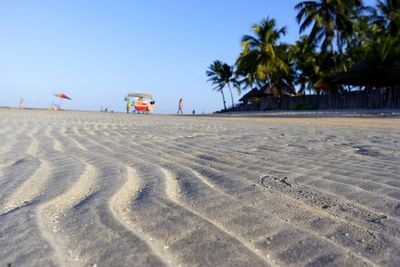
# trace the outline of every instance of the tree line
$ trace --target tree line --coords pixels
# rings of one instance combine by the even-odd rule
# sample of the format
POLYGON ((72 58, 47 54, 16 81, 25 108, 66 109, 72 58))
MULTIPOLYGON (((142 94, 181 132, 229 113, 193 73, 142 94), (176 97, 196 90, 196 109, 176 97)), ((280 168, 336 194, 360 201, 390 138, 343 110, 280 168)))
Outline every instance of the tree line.
POLYGON ((347 72, 353 65, 359 62, 368 62, 377 66, 388 66, 400 63, 400 0, 378 0, 375 6, 368 6, 361 0, 318 0, 314 1, 302 1, 293 6, 297 12, 296 19, 299 25, 300 38, 293 45, 281 41, 287 31, 286 27, 279 27, 274 18, 268 17, 251 26, 252 31, 251 35, 244 35, 241 40, 241 52, 232 66, 217 59, 208 67, 206 74, 215 91, 221 93, 223 99, 224 109, 226 109, 226 103, 224 89, 228 87, 233 107, 234 103, 232 89, 236 89, 238 93, 249 88, 269 86, 295 94, 303 94, 309 91, 317 94, 326 93, 337 93, 352 90, 352 86, 345 86, 337 82, 337 78, 342 74, 347 72))

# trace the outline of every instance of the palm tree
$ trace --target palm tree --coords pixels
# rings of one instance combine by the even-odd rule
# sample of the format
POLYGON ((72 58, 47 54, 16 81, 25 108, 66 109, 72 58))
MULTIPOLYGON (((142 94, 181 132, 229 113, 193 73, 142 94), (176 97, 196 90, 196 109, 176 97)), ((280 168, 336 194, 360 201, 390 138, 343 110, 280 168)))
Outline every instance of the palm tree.
POLYGON ((322 51, 317 51, 315 43, 311 42, 306 36, 302 36, 291 48, 290 52, 292 60, 294 64, 295 74, 295 81, 300 87, 298 93, 304 93, 307 88, 315 90, 318 96, 323 91, 328 91, 335 92, 339 88, 335 88, 336 84, 335 85, 336 70, 334 66, 334 58, 332 52, 322 51))
POLYGON ((379 68, 385 67, 400 63, 400 39, 391 38, 391 36, 383 36, 373 40, 372 40, 366 44, 365 49, 364 60, 370 64, 375 66, 379 68))
POLYGON ((206 71, 206 75, 210 78, 206 81, 213 83, 211 84, 216 86, 212 89, 214 90, 221 93, 223 101, 224 109, 225 110, 227 109, 226 106, 225 96, 223 90, 225 86, 223 82, 223 78, 221 78, 222 68, 223 64, 220 60, 216 60, 209 66, 209 70, 206 71))
POLYGON ((236 88, 239 94, 240 94, 240 87, 238 82, 234 74, 233 67, 225 63, 222 63, 220 70, 219 69, 220 80, 223 86, 223 87, 228 86, 231 98, 232 104, 232 108, 234 105, 234 101, 232 91, 232 86, 236 88))
POLYGON ((259 84, 268 83, 271 87, 278 73, 279 74, 288 74, 290 68, 283 58, 280 52, 284 50, 278 42, 280 38, 286 34, 286 27, 276 29, 276 23, 274 19, 267 18, 263 20, 258 24, 253 24, 252 29, 254 36, 250 35, 245 35, 242 39, 242 52, 236 62, 237 74, 245 77, 245 80, 248 85, 252 85, 255 82, 259 84))
POLYGON ((389 34, 394 37, 398 37, 400 33, 400 1, 398 0, 389 0, 381 1, 383 0, 378 0, 377 8, 378 8, 379 15, 375 15, 376 20, 375 21, 377 24, 383 26, 384 30, 385 28, 389 34))
POLYGON ((317 65, 318 59, 318 55, 316 51, 316 47, 315 43, 311 42, 307 36, 301 36, 299 40, 290 48, 290 53, 291 59, 294 63, 295 75, 295 82, 300 85, 298 92, 304 94, 307 88, 312 88, 313 81, 316 82, 316 75, 318 71, 318 67, 317 65))
POLYGON ((363 6, 362 0, 318 0, 314 1, 304 1, 297 4, 295 8, 299 12, 296 18, 300 26, 300 34, 312 25, 309 37, 311 41, 321 45, 321 50, 331 52, 335 50, 335 41, 338 48, 339 54, 342 54, 344 44, 349 40, 353 32, 353 20, 363 6))
POLYGON ((376 18, 377 16, 377 10, 371 7, 366 7, 368 13, 359 17, 355 22, 354 27, 355 31, 348 44, 344 53, 344 60, 346 66, 351 66, 362 58, 365 53, 365 47, 367 43, 371 40, 375 39, 381 32, 383 27, 379 25, 376 18))

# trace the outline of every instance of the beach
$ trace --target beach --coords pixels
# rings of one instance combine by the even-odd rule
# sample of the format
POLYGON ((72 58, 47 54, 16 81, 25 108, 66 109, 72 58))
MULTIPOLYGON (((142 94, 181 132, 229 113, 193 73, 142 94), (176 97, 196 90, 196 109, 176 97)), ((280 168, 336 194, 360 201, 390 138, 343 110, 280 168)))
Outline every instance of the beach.
POLYGON ((399 266, 400 255, 400 118, 367 116, 324 117, 200 116, 141 115, 91 112, 0 109, 0 266, 377 266, 399 266))

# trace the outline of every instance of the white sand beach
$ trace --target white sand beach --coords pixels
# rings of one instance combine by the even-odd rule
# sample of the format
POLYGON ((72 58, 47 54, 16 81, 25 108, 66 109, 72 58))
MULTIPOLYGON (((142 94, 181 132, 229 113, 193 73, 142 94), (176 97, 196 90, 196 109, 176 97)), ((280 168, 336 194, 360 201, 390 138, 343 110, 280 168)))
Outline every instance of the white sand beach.
POLYGON ((0 266, 376 266, 399 266, 400 256, 400 118, 321 118, 203 117, 55 111, 0 109, 0 266))

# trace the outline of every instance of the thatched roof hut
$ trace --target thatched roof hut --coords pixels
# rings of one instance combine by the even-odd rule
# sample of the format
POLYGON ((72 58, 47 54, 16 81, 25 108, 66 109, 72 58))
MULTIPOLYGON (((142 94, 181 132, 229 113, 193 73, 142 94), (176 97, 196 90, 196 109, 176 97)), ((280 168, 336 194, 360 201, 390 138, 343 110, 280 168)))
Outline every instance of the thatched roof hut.
POLYGON ((285 86, 279 87, 275 85, 270 86, 266 84, 259 89, 255 88, 250 91, 241 98, 239 100, 240 102, 249 103, 257 103, 261 101, 263 97, 281 97, 285 94, 290 94, 294 90, 292 90, 288 87, 285 86))
POLYGON ((268 84, 266 84, 259 90, 263 92, 265 96, 281 97, 286 94, 289 95, 293 92, 293 90, 287 86, 283 85, 282 86, 278 86, 274 84, 271 85, 273 86, 269 86, 268 84))
POLYGON ((264 95, 264 93, 258 89, 256 88, 254 88, 243 96, 243 97, 238 100, 241 102, 247 103, 250 102, 255 103, 259 102, 264 95))
POLYGON ((384 66, 378 66, 367 61, 361 61, 354 64, 350 69, 350 70, 343 74, 338 77, 337 82, 340 84, 344 84, 360 86, 371 86, 375 87, 394 86, 400 86, 400 62, 396 62, 390 65, 384 66))

